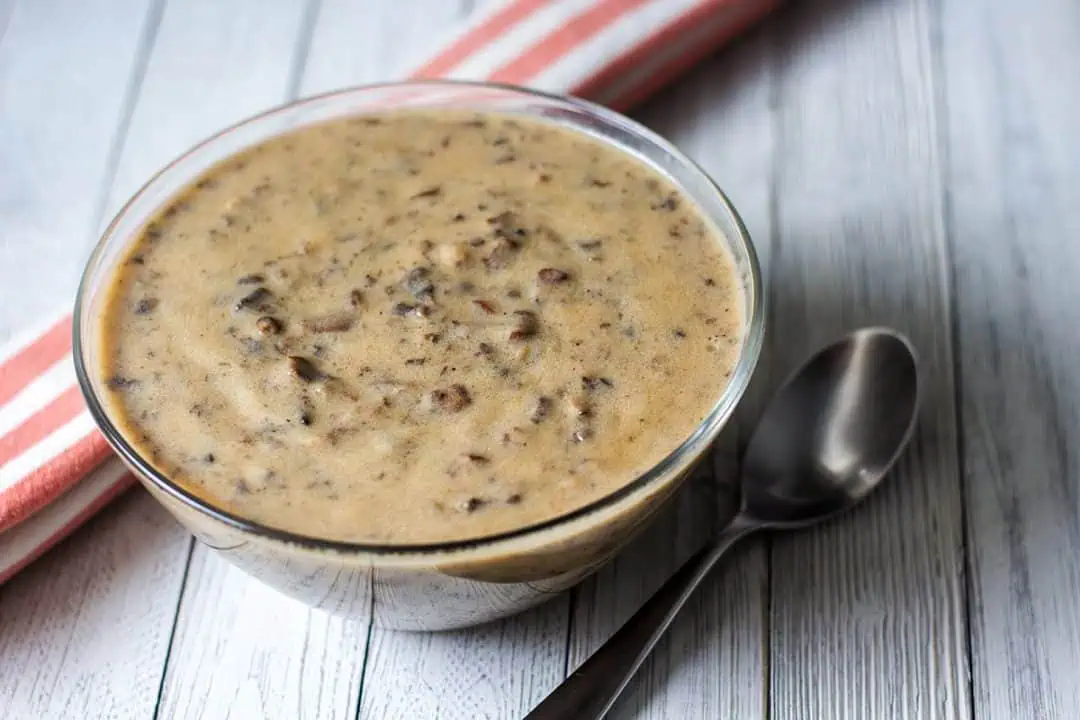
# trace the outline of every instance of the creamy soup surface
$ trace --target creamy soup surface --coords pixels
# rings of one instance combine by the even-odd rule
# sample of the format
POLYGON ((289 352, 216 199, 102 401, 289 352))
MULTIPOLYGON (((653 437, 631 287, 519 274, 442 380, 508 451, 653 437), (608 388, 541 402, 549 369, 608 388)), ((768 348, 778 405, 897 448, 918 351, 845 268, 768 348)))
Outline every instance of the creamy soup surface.
POLYGON ((100 320, 107 409, 128 441, 163 474, 225 510, 275 528, 332 540, 397 544, 471 539, 533 524, 576 509, 625 485, 667 455, 691 434, 720 396, 741 349, 741 289, 718 233, 668 180, 635 158, 581 134, 544 122, 501 115, 411 111, 334 121, 276 137, 209 170, 144 228, 114 275, 100 320))

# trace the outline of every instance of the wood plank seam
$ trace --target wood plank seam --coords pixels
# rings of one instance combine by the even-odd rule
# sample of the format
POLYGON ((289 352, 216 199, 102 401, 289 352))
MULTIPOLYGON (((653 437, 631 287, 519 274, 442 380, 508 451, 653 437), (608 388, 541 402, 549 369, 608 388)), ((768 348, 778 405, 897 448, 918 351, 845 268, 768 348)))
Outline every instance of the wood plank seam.
POLYGON ((972 605, 975 597, 972 576, 971 533, 966 478, 966 456, 963 402, 963 382, 960 348, 956 268, 954 243, 955 235, 952 218, 953 210, 953 196, 948 180, 951 152, 948 136, 948 120, 949 114, 943 46, 943 10, 941 0, 928 0, 930 13, 929 22, 929 50, 931 63, 932 103, 935 126, 935 140, 937 145, 939 184, 941 194, 940 211, 944 246, 946 281, 946 300, 949 304, 947 331, 950 337, 954 398, 954 425, 956 429, 956 457, 961 509, 961 568, 964 576, 961 583, 963 594, 963 618, 965 639, 967 704, 969 717, 977 717, 973 674, 974 660, 972 625, 972 605))
POLYGON ((569 677, 571 670, 571 651, 574 629, 574 615, 577 604, 579 590, 578 586, 574 586, 568 592, 566 632, 562 674, 564 678, 569 677))
MULTIPOLYGON (((784 156, 781 143, 784 137, 780 127, 782 116, 778 111, 781 101, 781 58, 778 27, 783 17, 768 20, 765 34, 769 64, 767 100, 769 131, 773 145, 769 160, 769 176, 767 180, 768 249, 767 253, 768 263, 764 270, 764 296, 767 304, 770 291, 776 286, 779 263, 777 259, 780 251, 779 232, 781 217, 778 185, 784 156)), ((763 720, 770 720, 772 713, 771 695, 772 691, 773 649, 771 640, 773 608, 773 542, 771 534, 766 534, 761 541, 764 547, 765 597, 761 603, 762 621, 761 653, 762 657, 762 702, 763 720)), ((757 421, 755 416, 751 422, 740 424, 739 456, 748 443, 757 421)), ((773 334, 767 331, 774 323, 774 303, 765 306, 768 346, 765 351, 773 351, 773 334)), ((774 384, 765 363, 759 362, 759 378, 764 373, 767 387, 774 384)), ((758 397, 757 412, 761 411, 768 400, 768 387, 764 397, 758 397)))
POLYGON ((11 17, 14 13, 15 5, 15 0, 3 0, 0 4, 0 43, 2 43, 11 17))
POLYGON ((177 595, 173 617, 162 665, 162 669, 152 717, 155 720, 159 717, 166 684, 167 670, 171 658, 176 637, 180 611, 186 592, 192 557, 196 540, 193 536, 189 538, 185 563, 180 582, 180 589, 177 595))
POLYGON ((161 24, 167 0, 152 0, 141 34, 133 70, 126 89, 120 118, 107 156, 105 174, 103 178, 97 200, 93 226, 95 233, 99 233, 108 219, 106 213, 130 125, 161 24))
POLYGON ((375 597, 374 573, 370 573, 368 580, 368 595, 370 599, 369 610, 369 620, 365 635, 365 645, 360 666, 360 677, 358 681, 357 695, 354 720, 360 720, 368 665, 370 658, 374 623, 370 621, 373 616, 375 597))
POLYGON ((312 40, 322 5, 322 0, 306 0, 304 11, 301 19, 294 50, 293 60, 288 77, 286 95, 287 103, 296 100, 299 96, 301 86, 305 73, 310 53, 312 40))

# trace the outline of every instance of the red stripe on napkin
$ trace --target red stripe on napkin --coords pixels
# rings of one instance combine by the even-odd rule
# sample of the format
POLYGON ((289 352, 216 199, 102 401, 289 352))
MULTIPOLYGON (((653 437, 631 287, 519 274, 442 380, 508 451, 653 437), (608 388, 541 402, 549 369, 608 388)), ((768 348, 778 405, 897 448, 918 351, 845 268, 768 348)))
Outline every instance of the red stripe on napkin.
POLYGON ((71 386, 12 431, 0 438, 0 465, 4 465, 9 461, 42 440, 56 429, 68 422, 85 409, 85 404, 78 386, 71 386))
MULTIPOLYGON (((0 547, 0 585, 72 532, 135 482, 134 476, 125 471, 119 478, 85 487, 78 486, 71 491, 72 497, 62 499, 44 510, 38 515, 3 536, 13 547, 9 558, 5 553, 7 546, 0 547), (76 493, 85 497, 75 497, 76 493)), ((88 478, 87 482, 92 482, 93 478, 88 478)))
POLYGON ((644 4, 647 0, 600 0, 594 6, 574 17, 572 21, 551 34, 539 40, 513 60, 503 65, 490 74, 486 79, 498 82, 524 84, 569 52, 623 15, 644 4))
POLYGON ((62 358, 71 348, 71 315, 62 318, 41 335, 0 365, 0 405, 5 404, 35 378, 62 358))
POLYGON ((475 52, 478 48, 487 44, 531 14, 548 3, 544 0, 519 0, 505 5, 467 32, 412 75, 417 78, 438 78, 475 52))
POLYGON ((37 467, 19 482, 0 495, 0 550, 7 530, 23 521, 65 493, 82 478, 112 457, 111 448, 101 434, 95 430, 88 433, 56 455, 37 467))
POLYGON ((643 101, 650 95, 711 54, 728 40, 742 32, 778 6, 779 0, 714 0, 701 3, 656 29, 638 44, 630 48, 600 70, 579 82, 571 91, 573 95, 595 99, 616 110, 624 111, 643 101), (681 47, 668 62, 659 64, 655 71, 636 84, 611 97, 604 95, 610 88, 635 69, 647 63, 664 48, 678 48, 680 42, 691 35, 695 29, 712 24, 716 29, 681 47))

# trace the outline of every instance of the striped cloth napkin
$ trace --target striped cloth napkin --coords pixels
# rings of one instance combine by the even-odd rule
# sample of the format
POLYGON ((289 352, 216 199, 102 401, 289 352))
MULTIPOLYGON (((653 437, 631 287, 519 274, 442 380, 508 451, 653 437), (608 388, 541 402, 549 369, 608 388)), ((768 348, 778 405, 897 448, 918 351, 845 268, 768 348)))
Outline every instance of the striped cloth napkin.
MULTIPOLYGON (((780 0, 508 0, 489 9, 463 28, 409 76, 486 80, 530 86, 547 91, 580 95, 621 111, 633 106, 772 9, 780 0)), ((71 317, 68 313, 20 336, 0 350, 0 584, 84 522, 89 517, 134 482, 94 427, 75 382, 71 353, 71 317)))

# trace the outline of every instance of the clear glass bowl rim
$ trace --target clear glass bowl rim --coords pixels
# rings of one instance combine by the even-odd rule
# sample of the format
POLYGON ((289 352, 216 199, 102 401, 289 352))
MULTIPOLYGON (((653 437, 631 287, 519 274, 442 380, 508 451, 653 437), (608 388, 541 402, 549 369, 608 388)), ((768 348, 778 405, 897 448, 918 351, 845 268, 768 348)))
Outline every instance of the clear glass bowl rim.
MULTIPOLYGON (((734 411, 748 386, 763 347, 766 311, 760 264, 749 233, 732 203, 707 172, 667 140, 632 119, 600 105, 578 98, 502 83, 434 79, 364 84, 300 98, 238 121, 195 144, 151 176, 114 216, 90 255, 79 284, 73 314, 73 357, 77 380, 93 420, 115 452, 156 488, 184 505, 237 530, 303 548, 351 554, 397 555, 440 554, 480 548, 544 533, 612 507, 641 490, 666 477, 690 456, 696 457, 707 450, 734 411), (89 286, 118 224, 137 201, 183 161, 229 137, 235 131, 317 103, 379 90, 457 88, 478 90, 495 90, 574 108, 610 125, 615 125, 660 149, 687 171, 698 175, 718 198, 738 236, 726 239, 745 254, 748 271, 746 331, 739 356, 727 385, 708 414, 689 437, 647 471, 616 490, 581 507, 534 524, 486 536, 434 543, 378 544, 337 541, 296 533, 257 522, 217 507, 166 477, 140 456, 110 420, 93 387, 82 348, 84 334, 82 312, 89 286)), ((195 177, 179 181, 179 188, 186 187, 195 177)), ((347 112, 333 117, 348 117, 347 112)))

